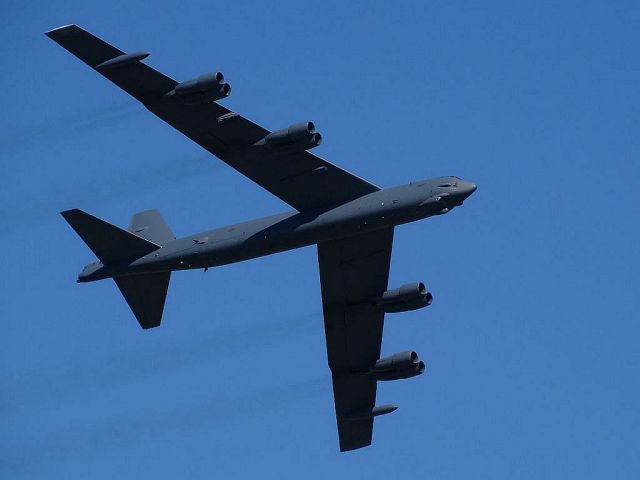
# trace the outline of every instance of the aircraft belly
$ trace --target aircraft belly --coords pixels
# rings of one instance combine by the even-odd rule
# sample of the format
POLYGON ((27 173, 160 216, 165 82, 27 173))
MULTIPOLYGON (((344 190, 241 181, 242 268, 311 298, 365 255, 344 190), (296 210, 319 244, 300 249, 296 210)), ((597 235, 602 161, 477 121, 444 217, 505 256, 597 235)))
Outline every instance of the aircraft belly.
POLYGON ((165 246, 158 253, 158 258, 149 258, 144 260, 144 265, 132 265, 128 273, 196 269, 225 265, 319 243, 348 237, 384 228, 405 222, 415 212, 400 208, 378 194, 365 201, 357 201, 317 215, 290 212, 205 232, 177 240, 165 246))

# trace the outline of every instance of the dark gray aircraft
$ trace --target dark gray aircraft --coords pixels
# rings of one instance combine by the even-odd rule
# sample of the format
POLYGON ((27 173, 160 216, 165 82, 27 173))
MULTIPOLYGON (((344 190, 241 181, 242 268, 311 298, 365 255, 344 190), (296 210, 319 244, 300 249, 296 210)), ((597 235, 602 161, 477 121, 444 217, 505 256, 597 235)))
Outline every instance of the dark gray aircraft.
POLYGON ((251 180, 292 206, 296 210, 177 239, 156 209, 134 214, 126 231, 75 208, 61 214, 100 260, 83 268, 78 283, 113 278, 143 329, 160 326, 171 271, 219 266, 310 245, 317 244, 328 360, 332 375, 340 451, 352 450, 372 444, 373 417, 395 411, 394 405, 375 406, 377 381, 403 379, 421 374, 426 367, 411 350, 380 359, 384 314, 420 309, 431 304, 432 296, 423 283, 409 283, 394 289, 387 289, 394 226, 449 212, 476 190, 475 184, 450 176, 382 189, 308 152, 322 141, 312 122, 297 123, 273 133, 216 103, 231 92, 221 73, 207 74, 179 83, 141 62, 149 52, 125 53, 78 27, 70 24, 45 34, 142 103, 150 111, 251 180))

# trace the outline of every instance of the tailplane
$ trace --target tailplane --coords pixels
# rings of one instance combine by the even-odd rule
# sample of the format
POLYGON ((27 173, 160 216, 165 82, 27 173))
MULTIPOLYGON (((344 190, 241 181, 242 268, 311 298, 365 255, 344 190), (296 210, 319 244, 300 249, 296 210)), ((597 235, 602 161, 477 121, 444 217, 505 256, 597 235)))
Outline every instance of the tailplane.
MULTIPOLYGON (((133 261, 154 251, 175 238, 169 227, 164 221, 157 210, 150 210, 136 214, 132 217, 128 231, 108 223, 78 209, 61 212, 64 218, 95 254, 104 266, 133 261)), ((123 275, 112 277, 143 329, 153 328, 160 325, 169 283, 171 272, 160 272, 143 274, 123 275)), ((107 278, 112 275, 91 278, 92 272, 103 269, 103 265, 93 264, 85 268, 87 277, 80 276, 78 281, 89 281, 100 278, 107 278)))
POLYGON ((160 325, 171 273, 169 272, 115 277, 115 282, 128 304, 143 329, 149 329, 160 325))
POLYGON ((160 245, 156 244, 93 216, 78 209, 72 209, 60 213, 100 260, 105 265, 112 263, 139 258, 160 248, 160 245))

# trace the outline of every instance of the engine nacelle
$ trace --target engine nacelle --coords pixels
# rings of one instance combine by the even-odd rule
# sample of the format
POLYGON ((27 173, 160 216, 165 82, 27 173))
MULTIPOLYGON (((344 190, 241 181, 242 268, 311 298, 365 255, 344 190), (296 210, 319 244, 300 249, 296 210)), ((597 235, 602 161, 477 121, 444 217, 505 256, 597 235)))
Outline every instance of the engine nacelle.
POLYGON ((304 122, 291 125, 285 129, 278 130, 269 134, 255 145, 264 145, 278 151, 289 152, 302 151, 310 149, 320 145, 322 138, 320 134, 316 132, 315 125, 311 122, 304 122))
POLYGON ((432 294, 428 292, 424 283, 420 282, 416 283, 406 284, 396 289, 385 291, 376 303, 385 313, 395 313, 416 310, 430 305, 433 300, 432 294))
POLYGON ((224 77, 222 73, 216 72, 201 75, 194 79, 180 83, 170 92, 165 95, 165 98, 172 98, 188 104, 195 104, 218 100, 229 96, 231 89, 230 85, 224 81, 224 77))
POLYGON ((423 361, 419 360, 417 353, 412 351, 408 351, 395 354, 391 356, 380 359, 370 368, 370 373, 374 375, 376 380, 385 381, 410 378, 422 374, 425 369, 425 365, 423 361))

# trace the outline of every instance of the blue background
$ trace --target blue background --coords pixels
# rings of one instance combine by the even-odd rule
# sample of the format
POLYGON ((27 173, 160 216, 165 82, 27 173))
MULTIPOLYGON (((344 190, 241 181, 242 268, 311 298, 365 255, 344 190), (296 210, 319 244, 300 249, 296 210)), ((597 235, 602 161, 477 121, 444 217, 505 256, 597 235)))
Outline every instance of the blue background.
POLYGON ((640 4, 636 1, 503 1, 325 2, 4 2, 0 35, 2 111, 0 118, 0 279, 0 475, 4 478, 401 478, 636 478, 640 477, 638 218, 640 95, 640 4), (111 280, 77 286, 75 276, 93 255, 57 213, 76 206, 123 227, 134 212, 157 207, 178 236, 286 210, 287 206, 151 115, 129 97, 44 36, 44 30, 75 22, 125 51, 151 50, 147 63, 181 81, 209 71, 222 70, 234 91, 223 104, 274 130, 302 120, 314 120, 325 140, 315 153, 383 187, 450 173, 477 182, 479 189, 463 206, 449 214, 397 229, 390 285, 424 279, 436 297, 427 310, 387 317, 383 354, 415 348, 429 365, 423 377, 380 385, 379 403, 397 403, 400 410, 376 421, 373 447, 340 455, 324 341, 316 250, 312 247, 215 269, 174 274, 161 328, 142 332, 111 280))

